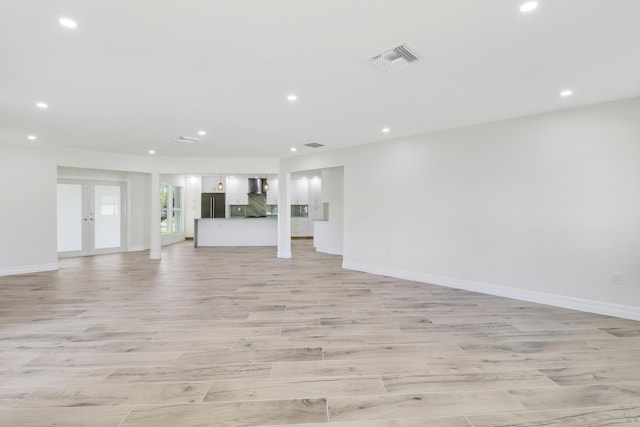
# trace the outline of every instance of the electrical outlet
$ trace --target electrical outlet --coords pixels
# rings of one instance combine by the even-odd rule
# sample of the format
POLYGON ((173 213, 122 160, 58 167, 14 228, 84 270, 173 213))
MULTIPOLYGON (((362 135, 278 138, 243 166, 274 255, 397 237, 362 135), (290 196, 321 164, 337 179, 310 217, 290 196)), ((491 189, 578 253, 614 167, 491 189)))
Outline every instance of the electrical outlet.
POLYGON ((611 275, 611 284, 614 285, 618 286, 622 285, 622 277, 621 273, 615 272, 614 271, 611 275))

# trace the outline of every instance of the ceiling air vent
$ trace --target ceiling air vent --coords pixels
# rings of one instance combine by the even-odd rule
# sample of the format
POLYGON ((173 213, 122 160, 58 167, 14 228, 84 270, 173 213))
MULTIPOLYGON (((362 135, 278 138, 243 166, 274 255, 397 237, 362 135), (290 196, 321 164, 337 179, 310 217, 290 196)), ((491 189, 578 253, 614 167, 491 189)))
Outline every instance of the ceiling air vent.
POLYGON ((374 55, 368 58, 372 63, 387 71, 393 71, 407 67, 411 64, 424 58, 423 56, 404 41, 402 44, 388 49, 380 53, 374 55))
POLYGON ((315 148, 323 147, 326 145, 315 142, 310 142, 312 143, 303 144, 308 147, 315 148))
POLYGON ((181 143, 194 143, 199 141, 199 138, 195 137, 183 136, 179 136, 175 138, 174 137, 174 141, 181 143))

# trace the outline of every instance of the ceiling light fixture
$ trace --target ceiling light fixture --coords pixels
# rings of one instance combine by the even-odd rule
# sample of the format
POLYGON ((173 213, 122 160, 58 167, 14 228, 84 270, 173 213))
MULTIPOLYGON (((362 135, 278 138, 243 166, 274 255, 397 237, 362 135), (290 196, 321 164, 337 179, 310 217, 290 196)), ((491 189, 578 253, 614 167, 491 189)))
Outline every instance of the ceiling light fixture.
POLYGON ((263 192, 267 192, 269 190, 268 177, 268 173, 267 175, 263 181, 263 192))
POLYGON ((386 127, 382 129, 383 134, 384 133, 388 133, 390 132, 390 128, 386 127))
POLYGON ((46 109, 48 108, 48 104, 44 102, 37 102, 36 105, 37 107, 42 109, 46 109))
POLYGON ((155 154, 155 150, 148 150, 148 154, 155 154))
POLYGON ((560 93, 560 95, 563 97, 568 97, 572 95, 573 93, 573 91, 571 90, 565 90, 560 93))
POLYGON ((221 174, 219 174, 219 182, 217 186, 218 190, 219 191, 223 191, 224 186, 223 185, 222 181, 221 180, 221 174))
POLYGON ((297 99, 297 95, 293 94, 291 94, 287 96, 288 101, 293 102, 295 102, 297 99))
POLYGON ((290 149, 291 152, 296 152, 297 150, 297 148, 293 147, 291 148, 290 149))
POLYGON ((70 29, 74 29, 77 28, 77 23, 73 20, 68 18, 64 18, 64 17, 59 19, 59 23, 63 26, 70 29))
POLYGON ((202 130, 200 130, 199 132, 198 130, 198 135, 201 136, 205 136, 206 134, 206 132, 202 130))
POLYGON ((28 135, 27 139, 28 138, 29 140, 33 140, 32 141, 37 139, 38 138, 34 135, 28 135))
POLYGON ((530 1, 523 3, 520 7, 520 11, 523 13, 527 13, 531 12, 536 9, 539 5, 537 1, 530 1))

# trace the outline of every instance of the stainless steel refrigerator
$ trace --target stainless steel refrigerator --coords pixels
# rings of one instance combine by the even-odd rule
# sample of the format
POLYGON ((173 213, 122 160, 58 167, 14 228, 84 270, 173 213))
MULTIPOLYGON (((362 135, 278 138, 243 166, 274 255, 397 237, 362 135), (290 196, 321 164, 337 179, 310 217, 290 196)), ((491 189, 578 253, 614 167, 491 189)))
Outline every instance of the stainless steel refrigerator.
POLYGON ((226 193, 201 193, 201 218, 225 218, 226 193))

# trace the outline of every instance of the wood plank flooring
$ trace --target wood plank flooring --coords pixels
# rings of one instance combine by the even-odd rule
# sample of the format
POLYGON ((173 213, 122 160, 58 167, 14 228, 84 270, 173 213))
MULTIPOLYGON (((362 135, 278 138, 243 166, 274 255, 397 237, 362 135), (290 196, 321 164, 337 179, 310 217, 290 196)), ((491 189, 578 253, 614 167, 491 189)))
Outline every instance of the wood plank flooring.
POLYGON ((60 260, 60 271, 0 278, 0 426, 172 426, 423 427, 554 426, 640 426, 640 322, 579 312, 340 269, 341 257, 314 253, 310 240, 294 240, 292 260, 276 259, 275 248, 193 248, 190 242, 164 247, 162 260, 149 260, 146 252, 60 260))

